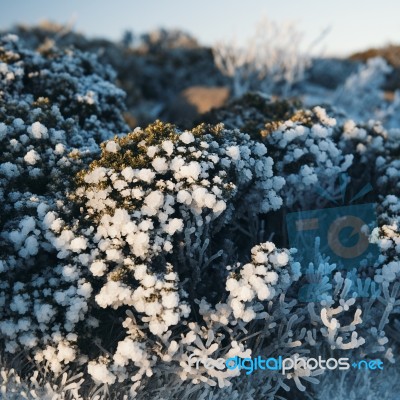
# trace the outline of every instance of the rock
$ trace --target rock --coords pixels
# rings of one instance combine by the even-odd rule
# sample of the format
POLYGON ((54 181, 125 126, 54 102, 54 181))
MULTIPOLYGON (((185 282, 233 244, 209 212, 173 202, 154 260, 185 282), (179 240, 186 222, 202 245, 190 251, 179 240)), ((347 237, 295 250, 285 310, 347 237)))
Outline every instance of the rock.
POLYGON ((225 105, 231 93, 227 87, 216 87, 196 86, 192 86, 180 92, 168 105, 166 111, 168 120, 184 127, 188 127, 203 114, 206 113, 215 108, 219 108, 225 105))

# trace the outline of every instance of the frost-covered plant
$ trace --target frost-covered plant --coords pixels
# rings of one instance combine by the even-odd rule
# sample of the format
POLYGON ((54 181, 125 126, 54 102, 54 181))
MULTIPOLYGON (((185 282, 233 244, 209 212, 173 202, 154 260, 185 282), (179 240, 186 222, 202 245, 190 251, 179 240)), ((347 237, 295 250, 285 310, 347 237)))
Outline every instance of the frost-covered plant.
POLYGON ((185 298, 191 302, 211 289, 210 298, 213 302, 220 297, 221 281, 210 287, 207 274, 213 273, 220 280, 226 273, 219 265, 235 261, 238 255, 223 249, 234 241, 242 216, 248 212, 243 199, 253 204, 252 215, 279 208, 282 202, 278 194, 284 183, 283 179, 272 176, 272 159, 267 156, 264 144, 252 141, 248 135, 218 127, 200 126, 192 131, 179 132, 173 126, 157 123, 144 130, 138 129, 128 136, 104 143, 101 159, 93 162, 89 170, 78 174, 77 187, 72 196, 84 218, 67 224, 56 211, 40 210, 44 225, 47 229, 45 237, 51 247, 57 251, 58 265, 42 269, 28 282, 18 282, 12 288, 11 309, 0 324, 6 340, 6 350, 13 352, 21 346, 34 350, 36 360, 49 362, 53 371, 59 371, 62 364, 81 358, 77 342, 87 337, 99 324, 95 318, 84 318, 91 308, 88 303, 92 295, 93 284, 97 288, 94 299, 97 307, 117 309, 130 306, 145 327, 136 326, 129 317, 124 323, 129 335, 118 343, 110 373, 101 366, 105 362, 91 361, 88 371, 95 379, 115 383, 115 376, 123 379, 125 367, 133 357, 126 349, 143 352, 143 357, 133 362, 137 369, 135 379, 140 380, 144 374, 151 374, 152 361, 149 344, 140 340, 150 334, 161 337, 181 319, 189 317, 190 307, 185 298), (50 287, 43 290, 51 270, 50 287), (46 333, 41 339, 37 333, 41 331, 46 333), (143 328, 149 332, 139 334, 143 328))
POLYGON ((261 134, 265 136, 265 144, 271 148, 276 167, 277 174, 285 177, 287 182, 285 198, 287 206, 291 207, 296 201, 303 206, 315 202, 316 192, 314 188, 318 185, 322 185, 328 192, 333 190, 338 175, 348 170, 352 163, 353 154, 344 154, 338 147, 334 139, 334 135, 337 123, 336 119, 329 116, 323 108, 316 107, 312 110, 300 111, 284 122, 268 124, 261 134))
MULTIPOLYGON (((264 96, 252 94, 217 114, 226 125, 202 125, 187 131, 159 121, 121 137, 120 92, 103 80, 112 77, 91 57, 76 51, 59 52, 50 47, 42 55, 24 50, 14 36, 7 36, 0 45, 0 145, 1 235, 0 252, 0 339, 4 351, 15 355, 1 371, 0 382, 3 398, 97 399, 126 398, 153 399, 281 399, 313 394, 313 386, 326 384, 330 371, 305 367, 282 374, 276 370, 254 371, 251 377, 223 366, 206 367, 203 361, 242 357, 320 357, 381 358, 386 365, 397 362, 400 303, 399 174, 399 130, 386 130, 374 121, 356 124, 318 106, 308 110, 287 102, 272 103, 264 96), (317 186, 335 196, 336 176, 344 172, 361 181, 369 180, 379 191, 377 208, 378 222, 369 239, 380 248, 380 256, 357 269, 339 270, 316 246, 314 260, 307 266, 295 261, 296 249, 282 248, 279 237, 283 222, 278 217, 294 207, 320 208, 317 186), (315 288, 313 300, 304 305, 298 293, 305 280, 315 288), (17 358, 23 360, 16 371, 11 369, 17 358), (266 241, 265 230, 272 234, 266 241)), ((326 396, 325 390, 315 390, 315 398, 326 396)))
MULTIPOLYGON (((1 38, 0 47, 0 146, 1 150, 0 169, 0 200, 2 204, 0 215, 0 227, 18 215, 24 215, 24 209, 28 208, 27 215, 36 214, 35 208, 39 206, 46 195, 52 204, 61 199, 70 179, 82 166, 81 158, 95 154, 99 150, 98 143, 113 134, 127 130, 121 115, 123 108, 123 92, 106 80, 114 78, 112 72, 106 67, 99 64, 93 56, 78 52, 53 52, 44 56, 26 49, 16 36, 10 35, 1 38)), ((26 239, 26 233, 25 237, 14 241, 18 248, 18 243, 26 239)), ((42 205, 39 213, 44 213, 46 206, 42 205)))
MULTIPOLYGON (((272 175, 272 158, 266 156, 267 150, 263 144, 250 140, 249 136, 236 131, 228 131, 218 126, 213 128, 202 125, 192 131, 179 132, 173 126, 156 123, 144 130, 138 129, 126 137, 103 144, 102 158, 92 164, 89 171, 80 173, 75 198, 87 210, 88 218, 96 221, 100 230, 98 234, 110 244, 114 243, 112 252, 105 243, 102 252, 110 251, 109 260, 121 267, 125 254, 130 254, 134 265, 145 262, 150 267, 154 262, 158 269, 178 257, 183 270, 191 271, 195 284, 199 283, 202 267, 210 264, 210 257, 218 257, 212 252, 218 246, 212 241, 229 222, 233 227, 247 210, 238 199, 246 198, 253 203, 252 210, 254 214, 280 208, 281 200, 277 193, 281 190, 285 180, 272 175), (122 226, 128 226, 131 232, 119 232, 122 226), (195 261, 190 258, 197 255, 199 259, 195 261), (114 241, 106 240, 111 235, 114 241)), ((229 239, 229 232, 224 232, 224 239, 229 239)), ((101 276, 109 269, 104 266, 101 276)))
POLYGON ((211 120, 219 119, 229 127, 240 126, 242 130, 250 132, 255 140, 262 140, 274 160, 274 168, 277 175, 284 177, 288 184, 283 189, 288 192, 284 199, 289 207, 308 204, 316 206, 322 198, 318 199, 318 188, 322 188, 334 198, 338 195, 337 176, 344 172, 348 173, 353 183, 360 185, 370 182, 372 186, 385 192, 396 190, 389 188, 397 185, 395 172, 398 164, 395 156, 399 148, 398 139, 399 129, 386 130, 381 123, 372 119, 362 123, 357 123, 338 112, 317 106, 311 109, 303 108, 301 104, 282 101, 273 102, 267 97, 259 93, 252 93, 230 103, 227 107, 216 111, 210 116, 211 120))
MULTIPOLYGON (((208 192, 203 190, 201 206, 194 195, 199 186, 192 176, 187 176, 188 167, 195 172, 195 163, 202 165, 205 147, 207 160, 215 150, 221 163, 213 163, 213 172, 229 169, 218 149, 225 148, 223 155, 235 165, 235 155, 245 153, 244 147, 232 142, 232 133, 219 128, 210 131, 203 127, 181 133, 170 126, 157 124, 144 131, 138 130, 126 138, 104 143, 101 162, 94 162, 89 171, 79 175, 80 188, 75 192, 76 199, 87 211, 88 217, 82 225, 85 244, 93 255, 87 265, 93 274, 102 277, 103 285, 95 299, 100 307, 129 307, 128 316, 123 323, 128 335, 118 343, 114 354, 91 361, 89 371, 95 380, 112 383, 122 380, 133 374, 132 394, 145 395, 141 388, 145 385, 147 392, 166 383, 159 364, 178 365, 174 379, 189 380, 200 386, 192 391, 194 397, 200 393, 211 393, 199 383, 203 382, 212 387, 217 383, 225 395, 243 392, 245 386, 234 379, 237 371, 196 368, 189 362, 189 355, 194 354, 196 360, 205 357, 247 357, 257 350, 269 355, 281 354, 310 356, 346 350, 353 355, 361 354, 380 355, 392 362, 392 340, 384 330, 389 316, 397 311, 398 287, 389 288, 380 278, 363 281, 357 273, 336 272, 332 285, 326 285, 334 268, 317 256, 313 272, 321 274, 320 298, 306 308, 294 300, 290 291, 299 276, 299 268, 286 250, 277 250, 271 242, 252 248, 252 262, 237 265, 218 235, 220 229, 224 229, 224 236, 231 239, 229 226, 240 226, 242 211, 237 205, 233 214, 228 207, 215 217, 206 203, 208 192), (214 284, 205 291, 209 273, 225 280, 227 295, 221 295, 221 288, 214 284), (354 294, 354 284, 364 287, 357 293, 368 292, 376 294, 367 300, 354 294), (203 319, 201 323, 191 320, 197 303, 203 319), (182 219, 177 230, 169 233, 169 222, 182 219), (263 334, 271 343, 271 348, 254 339, 263 334), (141 235, 145 242, 128 240, 129 235, 141 235), (177 161, 184 158, 178 170, 167 172, 177 161), (185 181, 185 190, 191 196, 183 195, 178 181, 185 181), (157 181, 156 191, 164 191, 162 198, 150 188, 157 181), (220 274, 228 262, 230 275, 220 274), (182 333, 175 329, 182 324, 188 328, 182 333), (176 203, 167 200, 166 193, 177 199, 176 203), (196 283, 196 290, 187 282, 185 277, 196 283), (126 212, 116 210, 120 203, 126 208, 126 212), (144 222, 147 228, 144 236, 141 226, 144 222), (176 299, 167 306, 164 299, 176 299), (138 185, 141 192, 131 196, 138 185), (210 227, 204 237, 203 225, 210 227), (202 143, 220 143, 203 147, 202 143), (163 221, 165 211, 171 216, 163 221), (165 240, 172 244, 165 249, 165 240), (176 247, 187 249, 173 252, 176 247), (169 183, 160 177, 167 175, 169 183), (122 229, 129 225, 131 232, 122 229), (188 156, 197 153, 196 159, 188 156), (241 150, 235 153, 235 145, 241 150), (286 354, 288 347, 294 350, 286 354)), ((346 159, 333 140, 338 138, 329 129, 335 122, 320 109, 302 115, 307 147, 328 137, 334 151, 327 160, 338 158, 337 166, 346 159), (313 138, 313 133, 321 131, 327 134, 313 138)), ((305 370, 280 376, 272 374, 270 382, 261 389, 253 389, 253 398, 262 395, 271 398, 282 389, 290 390, 292 380, 299 390, 305 390, 304 382, 317 383, 314 377, 322 372, 305 370)), ((280 140, 285 139, 278 128, 271 150, 278 153, 280 140)), ((239 184, 233 196, 223 201, 235 205, 235 195, 243 199, 239 184)), ((321 182, 329 165, 317 169, 321 182)), ((241 181, 234 167, 230 172, 237 182, 241 181)), ((247 197, 255 199, 248 185, 247 197)), ((177 395, 185 398, 185 389, 181 392, 175 390, 177 395)), ((262 198, 252 201, 256 209, 262 198)), ((74 256, 74 263, 81 262, 81 257, 74 256)), ((246 168, 241 164, 240 172, 246 174, 246 168)), ((274 208, 269 202, 264 212, 274 208)), ((235 133, 246 142, 246 135, 235 133)))
POLYGON ((393 70, 384 59, 378 57, 368 60, 366 64, 361 66, 358 72, 354 73, 346 80, 344 84, 337 89, 332 101, 334 105, 346 110, 347 114, 358 122, 368 120, 372 118, 377 119, 384 119, 387 107, 385 103, 382 87, 385 81, 385 76, 393 70))
POLYGON ((8 360, 1 360, 0 375, 0 398, 10 400, 19 400, 23 399, 34 400, 98 400, 106 398, 114 400, 128 400, 127 388, 121 385, 110 393, 107 383, 98 385, 85 379, 85 365, 74 365, 74 369, 69 368, 65 368, 59 373, 52 373, 49 368, 50 367, 33 361, 29 367, 29 372, 21 373, 19 368, 11 368, 7 366, 16 362, 8 360))
MULTIPOLYGON (((162 337, 183 318, 188 318, 192 302, 204 292, 214 302, 221 291, 220 280, 224 278, 226 262, 234 262, 237 256, 224 250, 229 240, 233 242, 242 217, 247 211, 244 206, 247 201, 251 202, 253 215, 281 207, 281 200, 278 194, 285 180, 272 176, 272 159, 267 156, 264 144, 252 141, 248 135, 215 127, 200 126, 190 131, 179 132, 172 126, 158 122, 144 130, 139 128, 127 136, 104 143, 101 160, 93 162, 89 170, 78 174, 78 186, 73 197, 86 217, 80 222, 77 230, 72 227, 67 241, 60 242, 58 256, 77 266, 79 270, 88 269, 99 282, 95 302, 102 308, 111 307, 115 310, 128 305, 152 335, 162 337), (209 273, 217 278, 215 284, 208 279, 209 273), (79 240, 80 246, 75 248, 72 243, 79 240)), ((132 357, 124 349, 136 346, 146 352, 147 345, 139 343, 137 329, 129 319, 124 323, 131 332, 124 342, 119 342, 114 360, 122 368, 132 357)), ((144 373, 151 365, 141 367, 144 373)))
POLYGON ((196 39, 186 32, 182 31, 178 29, 169 30, 163 29, 159 29, 143 34, 140 38, 140 42, 139 46, 149 52, 151 51, 155 52, 155 51, 175 49, 185 48, 187 49, 194 48, 198 48, 199 45, 196 39))
POLYGON ((80 272, 64 266, 57 265, 56 250, 52 243, 55 235, 63 229, 64 221, 57 214, 70 215, 73 211, 66 201, 66 191, 72 188, 74 175, 99 151, 99 142, 126 129, 121 114, 123 107, 123 92, 106 80, 113 77, 112 71, 98 63, 94 56, 75 51, 58 52, 54 50, 45 56, 26 49, 16 36, 8 35, 0 39, 0 191, 0 270, 1 336, 7 351, 14 352, 19 348, 33 349, 39 342, 45 345, 49 342, 56 343, 58 361, 70 360, 75 350, 66 347, 58 332, 60 321, 64 319, 69 336, 68 340, 77 341, 77 335, 72 333, 73 327, 82 317, 91 288, 80 276, 80 272))
POLYGON ((83 374, 79 373, 71 377, 66 371, 60 376, 53 380, 49 375, 43 374, 39 377, 39 371, 37 370, 30 376, 29 380, 22 378, 15 369, 9 369, 2 367, 0 371, 1 398, 13 400, 27 399, 31 400, 39 398, 43 400, 63 400, 70 399, 79 400, 83 398, 79 395, 79 390, 85 379, 81 379, 83 374))
POLYGON ((26 49, 17 36, 11 35, 2 36, 0 59, 1 63, 2 92, 1 99, 9 103, 10 110, 23 101, 34 108, 34 102, 43 99, 48 102, 50 107, 57 106, 65 119, 70 118, 80 127, 80 131, 68 136, 69 143, 75 146, 88 146, 94 139, 98 141, 110 138, 110 132, 119 133, 127 130, 120 112, 124 110, 124 92, 116 87, 112 82, 115 78, 115 73, 109 66, 100 64, 94 54, 84 53, 77 50, 67 50, 59 51, 54 47, 42 54, 26 49))
POLYGON ((250 134, 253 139, 259 139, 260 132, 264 130, 266 125, 278 121, 284 121, 290 119, 296 112, 300 106, 299 102, 283 100, 272 100, 272 97, 260 92, 249 92, 239 98, 231 100, 226 106, 213 110, 203 118, 212 123, 216 123, 223 122, 226 129, 237 129, 250 134))
POLYGON ((378 398, 384 400, 393 400, 394 393, 398 393, 400 386, 398 382, 399 371, 397 366, 391 366, 378 374, 376 371, 363 370, 361 374, 360 371, 341 371, 323 376, 319 385, 315 386, 313 392, 306 394, 306 399, 313 400, 340 400, 344 398, 351 400, 357 400, 360 398, 367 400, 374 400, 378 398))
POLYGON ((282 25, 264 18, 258 23, 255 34, 243 45, 233 41, 226 43, 222 42, 214 46, 213 52, 216 65, 223 73, 232 78, 232 88, 234 97, 240 97, 250 90, 257 90, 269 94, 279 94, 288 95, 293 85, 304 79, 305 71, 311 60, 302 47, 302 36, 293 22, 282 25))
POLYGON ((1 150, 0 179, 0 200, 3 204, 0 214, 1 227, 15 213, 30 202, 40 203, 36 198, 52 193, 51 201, 55 201, 60 190, 64 190, 69 179, 81 166, 80 155, 86 156, 98 152, 98 143, 113 134, 127 130, 120 113, 123 109, 123 93, 107 80, 113 78, 112 71, 98 63, 93 56, 78 52, 53 52, 44 56, 26 49, 16 36, 9 35, 2 37, 0 44, 0 146, 1 150))

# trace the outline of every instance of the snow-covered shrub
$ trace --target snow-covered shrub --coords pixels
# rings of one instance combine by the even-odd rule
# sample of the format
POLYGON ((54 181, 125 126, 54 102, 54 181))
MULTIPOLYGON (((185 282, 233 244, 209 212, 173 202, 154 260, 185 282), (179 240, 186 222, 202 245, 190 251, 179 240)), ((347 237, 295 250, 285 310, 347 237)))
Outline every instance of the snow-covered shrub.
POLYGON ((14 36, 3 37, 0 48, 0 203, 0 338, 3 351, 13 354, 0 373, 1 396, 6 398, 99 399, 251 399, 304 398, 303 394, 327 397, 325 388, 313 391, 313 386, 326 383, 331 371, 303 368, 284 373, 275 370, 255 371, 251 375, 216 364, 210 369, 206 360, 255 357, 317 357, 381 358, 386 365, 397 362, 400 302, 399 175, 399 130, 387 130, 374 121, 356 123, 322 106, 303 110, 299 104, 282 101, 273 104, 266 96, 252 93, 213 115, 224 125, 202 125, 187 131, 159 121, 123 136, 121 92, 106 81, 113 77, 91 57, 74 50, 57 51, 52 45, 39 54, 24 49, 14 36), (341 270, 319 250, 317 239, 314 257, 308 266, 296 262, 296 249, 284 249, 281 216, 295 207, 320 208, 329 204, 317 196, 321 187, 334 198, 338 193, 336 178, 346 171, 357 183, 368 182, 379 191, 377 208, 378 224, 369 237, 381 249, 379 258, 359 267, 341 270), (299 296, 302 279, 311 282, 315 290, 313 301, 305 305, 299 296), (12 370, 16 359, 22 360, 17 370, 12 370))
POLYGON ((399 112, 400 96, 396 85, 391 82, 398 72, 384 57, 370 58, 364 63, 343 59, 335 60, 325 59, 315 60, 315 65, 321 67, 310 69, 310 82, 303 82, 299 95, 308 108, 317 105, 328 105, 337 111, 344 114, 345 118, 350 118, 358 124, 364 124, 371 120, 379 121, 387 129, 399 127, 399 112))
POLYGON ((304 78, 306 68, 310 63, 310 59, 303 46, 301 34, 294 23, 279 24, 265 18, 258 23, 254 36, 247 40, 246 44, 240 44, 235 41, 218 43, 213 50, 215 63, 221 71, 232 79, 232 89, 234 97, 240 97, 249 91, 254 90, 270 94, 280 94, 284 96, 288 96, 293 86, 304 78))
POLYGON ((364 63, 343 59, 318 59, 314 61, 315 66, 309 70, 310 80, 303 82, 299 91, 299 96, 307 107, 313 107, 317 105, 328 105, 335 108, 336 112, 342 112, 346 118, 351 118, 358 124, 364 124, 371 120, 377 120, 387 129, 399 127, 398 113, 400 101, 398 86, 392 82, 398 74, 398 69, 394 68, 392 63, 388 64, 387 59, 379 57, 367 59, 364 63))
MULTIPOLYGON (((102 333, 95 332, 100 320, 87 314, 97 314, 92 307, 117 309, 130 307, 135 314, 125 320, 123 325, 128 331, 126 338, 117 345, 110 371, 101 366, 111 360, 90 361, 88 372, 97 380, 111 384, 127 375, 125 367, 132 360, 136 370, 134 379, 139 381, 144 374, 151 375, 151 368, 154 364, 153 353, 146 338, 150 335, 161 337, 172 334, 169 329, 190 316, 190 304, 206 292, 212 304, 219 300, 226 275, 225 265, 237 261, 238 254, 231 249, 248 211, 245 202, 252 202, 251 215, 279 208, 282 203, 279 193, 285 181, 272 175, 272 162, 263 144, 252 141, 249 136, 238 131, 228 131, 219 126, 213 127, 201 126, 191 131, 180 132, 170 125, 158 122, 144 130, 139 128, 129 135, 102 144, 102 157, 91 164, 90 169, 77 174, 77 187, 70 197, 79 208, 79 219, 74 221, 72 212, 68 214, 69 224, 61 211, 45 206, 38 207, 38 219, 25 217, 20 223, 20 230, 4 234, 17 245, 26 244, 21 258, 35 256, 38 244, 36 224, 43 228, 46 250, 57 250, 53 262, 48 266, 33 266, 29 278, 13 283, 2 283, 3 303, 8 302, 12 306, 2 316, 1 329, 7 351, 14 352, 20 347, 31 349, 37 362, 47 361, 53 371, 60 371, 63 364, 77 360, 81 363, 92 351, 79 350, 79 343, 102 333), (141 358, 132 358, 136 350, 144 354, 141 358), (217 278, 215 282, 209 280, 210 273, 217 278), (132 322, 139 318, 143 327, 132 322)), ((265 283, 276 284, 277 280, 274 274, 265 283)), ((6 272, 11 268, 2 262, 2 270, 6 272)), ((289 260, 285 255, 283 264, 289 260)))
POLYGON ((399 198, 395 195, 387 195, 379 205, 379 227, 375 228, 371 234, 371 241, 375 243, 380 247, 381 255, 378 265, 379 267, 376 272, 375 279, 377 282, 381 282, 385 281, 390 283, 396 281, 400 276, 400 260, 399 256, 400 244, 400 213, 399 198))
POLYGON ((377 189, 383 189, 382 184, 386 186, 385 192, 390 191, 389 185, 396 185, 394 169, 398 163, 393 155, 398 153, 398 129, 386 130, 381 123, 372 119, 358 124, 342 113, 330 107, 324 108, 318 106, 311 109, 305 108, 299 103, 280 101, 273 102, 270 98, 259 93, 250 93, 209 115, 210 122, 218 120, 230 127, 239 126, 242 131, 251 133, 252 138, 262 141, 267 147, 274 162, 275 174, 284 177, 288 184, 285 187, 285 204, 290 207, 307 204, 316 206, 320 192, 317 188, 322 188, 334 198, 338 195, 337 178, 341 173, 346 172, 354 183, 360 185, 370 183, 377 189))
POLYGON ((315 187, 321 184, 328 192, 333 190, 338 176, 352 166, 353 154, 343 154, 334 139, 334 135, 337 123, 336 119, 329 116, 323 108, 316 107, 312 110, 300 110, 288 120, 280 123, 276 121, 267 125, 265 129, 261 131, 261 135, 265 136, 265 143, 271 150, 275 163, 277 174, 285 177, 287 184, 285 188, 285 195, 286 205, 290 207, 297 202, 303 206, 316 202, 315 198, 317 194, 315 187))
MULTIPOLYGON (((59 192, 65 192, 71 177, 82 167, 82 158, 91 158, 99 149, 98 144, 102 140, 127 129, 122 119, 121 112, 123 108, 123 93, 107 80, 113 78, 112 72, 106 67, 99 64, 93 56, 73 51, 43 55, 24 49, 23 44, 13 35, 1 37, 0 48, 0 146, 1 150, 0 167, 0 200, 2 204, 0 212, 0 226, 4 227, 7 221, 11 221, 18 215, 24 215, 25 208, 27 216, 36 214, 36 208, 40 206, 39 213, 45 215, 47 201, 54 203, 66 196, 59 192)), ((35 229, 19 227, 26 232, 25 237, 10 241, 20 248, 19 242, 24 242, 28 233, 35 229)), ((30 249, 31 256, 36 250, 30 249)), ((17 218, 17 227, 21 218, 17 218)))
MULTIPOLYGON (((208 258, 212 256, 210 252, 219 245, 212 240, 228 222, 234 226, 247 211, 247 207, 237 200, 246 198, 252 201, 253 214, 279 208, 282 202, 278 194, 284 183, 283 178, 273 176, 272 169, 273 162, 263 144, 251 140, 249 136, 238 131, 227 131, 220 126, 210 127, 202 125, 192 130, 181 133, 170 125, 158 122, 143 130, 139 128, 127 136, 103 144, 102 158, 93 162, 89 170, 79 174, 78 187, 75 193, 75 199, 90 219, 97 222, 100 238, 127 236, 120 244, 115 240, 113 255, 108 259, 117 264, 123 261, 123 254, 119 254, 119 248, 124 249, 125 241, 131 246, 125 250, 131 253, 135 264, 141 262, 153 263, 156 257, 161 257, 155 265, 161 266, 174 261, 175 257, 198 254, 200 258, 190 269, 197 274, 202 268, 201 264, 209 265, 208 258), (128 223, 131 234, 119 230, 128 223), (184 247, 176 243, 182 241, 186 242, 184 247), (193 242, 193 248, 186 248, 193 242)), ((225 227, 224 238, 230 238, 225 227)), ((110 249, 105 244, 103 252, 110 249)))
POLYGON ((158 29, 141 35, 139 45, 141 49, 149 52, 153 52, 161 50, 180 49, 185 49, 198 48, 199 44, 197 40, 192 36, 188 33, 178 29, 169 30, 163 29, 158 29))
POLYGON ((0 398, 5 399, 14 400, 27 399, 31 400, 40 398, 42 400, 57 400, 72 399, 79 400, 83 398, 79 395, 79 390, 84 380, 82 377, 83 373, 78 373, 72 376, 66 372, 54 379, 49 379, 51 375, 39 375, 38 369, 27 379, 23 379, 26 377, 21 377, 15 369, 8 369, 2 366, 0 373, 0 384, 1 389, 0 398))
POLYGON ((123 92, 107 80, 113 78, 112 71, 98 63, 94 56, 75 51, 59 52, 55 50, 45 55, 27 50, 15 35, 1 37, 0 44, 0 151, 0 271, 1 335, 7 351, 14 352, 19 348, 33 349, 39 344, 56 343, 58 361, 63 362, 73 358, 74 350, 65 344, 59 334, 60 320, 69 334, 68 339, 76 343, 77 337, 72 331, 75 324, 82 318, 91 289, 90 284, 80 278, 81 272, 64 265, 58 265, 54 243, 56 233, 63 241, 64 218, 68 220, 74 211, 66 199, 66 193, 73 188, 74 175, 100 151, 99 142, 127 129, 121 115, 123 108, 123 92))
POLYGON ((82 168, 80 158, 98 152, 98 143, 116 133, 122 132, 127 129, 122 119, 121 112, 123 108, 123 92, 106 80, 113 78, 112 72, 106 67, 99 64, 93 56, 78 52, 51 53, 45 56, 25 49, 16 36, 9 35, 2 37, 0 44, 0 145, 1 149, 0 180, 0 200, 4 204, 0 213, 0 221, 10 218, 10 214, 23 207, 30 201, 35 203, 35 196, 44 196, 52 193, 52 201, 55 201, 55 195, 60 189, 65 190, 69 177, 75 173, 77 168, 82 168), (29 196, 23 201, 22 196, 29 196))
POLYGON ((261 141, 266 145, 274 161, 275 174, 285 178, 287 184, 284 188, 285 194, 284 198, 286 206, 290 207, 308 204, 315 204, 318 195, 317 186, 334 191, 338 175, 347 171, 352 164, 353 155, 351 150, 346 152, 348 146, 342 149, 343 145, 338 139, 343 129, 343 117, 334 113, 328 112, 323 108, 318 106, 311 109, 304 108, 298 103, 279 101, 274 102, 259 93, 251 93, 230 104, 224 109, 216 111, 214 118, 218 118, 229 126, 237 124, 245 131, 251 131, 253 139, 261 141))
POLYGON ((288 120, 301 106, 299 102, 284 100, 272 100, 272 97, 260 92, 249 92, 239 98, 231 100, 226 106, 213 110, 204 116, 205 120, 211 123, 218 123, 223 122, 226 129, 237 129, 250 134, 253 139, 259 140, 261 131, 265 129, 265 125, 272 122, 288 120))
POLYGON ((353 371, 339 371, 323 376, 319 385, 315 386, 313 393, 306 393, 306 399, 313 400, 339 400, 344 399, 353 400, 357 400, 361 398, 367 400, 374 400, 378 398, 382 400, 392 400, 394 397, 394 393, 398 393, 400 389, 400 385, 398 380, 399 372, 398 366, 390 366, 378 374, 373 370, 353 371))
MULTIPOLYGON (((128 308, 128 315, 123 324, 127 331, 126 337, 118 343, 114 354, 91 361, 90 372, 95 380, 113 383, 133 375, 132 393, 140 396, 166 384, 160 364, 170 365, 176 379, 190 380, 199 385, 193 392, 193 396, 210 393, 208 388, 218 384, 223 392, 216 392, 215 397, 242 392, 246 386, 234 379, 238 371, 195 368, 188 357, 194 353, 195 359, 212 358, 248 357, 258 351, 271 356, 277 354, 309 356, 347 350, 352 356, 361 354, 378 355, 392 362, 393 340, 385 328, 389 316, 397 311, 392 300, 398 297, 398 287, 389 288, 378 276, 382 273, 377 268, 375 281, 362 279, 357 270, 346 273, 336 272, 331 284, 327 284, 334 269, 323 257, 316 257, 313 273, 321 274, 319 300, 305 308, 293 298, 300 270, 287 250, 277 250, 271 242, 253 247, 251 263, 238 263, 233 256, 245 257, 245 251, 238 251, 240 244, 249 247, 244 240, 248 224, 242 204, 252 203, 254 210, 266 213, 281 206, 280 201, 269 198, 274 184, 264 182, 256 169, 250 168, 252 158, 263 158, 265 149, 245 135, 225 130, 221 127, 211 129, 204 126, 180 133, 170 126, 158 123, 144 130, 138 129, 126 137, 103 144, 102 158, 78 176, 78 187, 74 196, 86 216, 78 229, 87 248, 80 250, 90 257, 73 256, 73 263, 81 263, 100 279, 95 300, 99 307, 128 308), (274 345, 270 348, 245 340, 238 346, 241 331, 252 338, 252 333, 262 332, 274 345), (364 286, 364 291, 376 293, 369 301, 354 295, 352 284, 364 286), (228 206, 220 213, 212 209, 220 200, 228 206), (267 203, 262 206, 263 188, 267 188, 267 203), (241 243, 233 239, 232 232, 241 233, 241 243), (191 318, 198 313, 202 316, 202 323, 191 318), (214 198, 207 204, 210 186, 214 198), (225 282, 226 295, 217 282, 225 282), (231 274, 224 273, 226 264, 231 274), (195 195, 200 188, 202 196, 195 195)), ((277 160, 276 170, 288 179, 302 179, 301 167, 316 168, 314 183, 334 182, 336 175, 350 167, 352 158, 340 149, 349 150, 353 144, 338 146, 337 141, 349 140, 335 121, 319 108, 298 113, 287 122, 279 122, 275 130, 266 136, 265 143, 277 160), (315 164, 302 159, 299 169, 287 169, 293 160, 284 156, 295 155, 300 147, 296 139, 316 158, 315 164), (301 130, 299 135, 292 134, 297 128, 301 130)), ((283 389, 290 390, 293 381, 299 390, 306 390, 300 379, 316 384, 315 376, 322 372, 306 370, 298 374, 272 375, 269 384, 252 387, 253 396, 272 396, 283 389)), ((307 191, 291 192, 284 188, 285 204, 304 198, 307 191)), ((177 396, 185 398, 186 386, 178 391, 171 385, 177 396)), ((273 165, 267 162, 268 167, 272 178, 273 165)), ((278 187, 284 182, 276 179, 278 187)))
MULTIPOLYGON (((83 217, 68 242, 63 242, 57 255, 81 270, 88 270, 98 282, 95 300, 99 307, 118 309, 128 305, 152 335, 162 337, 171 328, 190 315, 190 304, 203 293, 213 302, 219 300, 228 262, 234 262, 237 255, 228 251, 228 245, 234 243, 243 218, 247 213, 246 201, 252 203, 252 215, 279 208, 282 202, 278 194, 285 181, 272 175, 272 159, 266 156, 267 150, 263 144, 252 141, 249 136, 238 131, 228 131, 219 126, 214 127, 200 126, 190 131, 179 132, 171 125, 157 122, 143 130, 139 128, 125 137, 117 138, 102 145, 102 157, 91 164, 90 169, 80 173, 73 199, 81 209, 83 217), (210 274, 215 277, 215 282, 209 279, 210 274)), ((122 368, 131 357, 122 350, 137 343, 137 330, 128 319, 125 323, 131 334, 118 345, 114 360, 122 368)), ((147 345, 136 344, 145 351, 147 345)), ((97 367, 93 366, 91 371, 96 375, 97 367)))
POLYGON ((382 87, 385 81, 385 76, 393 70, 384 59, 378 57, 368 60, 366 64, 361 66, 357 72, 349 76, 343 85, 338 88, 332 100, 332 104, 345 110, 348 116, 359 122, 371 119, 384 119, 387 106, 385 103, 382 87))
POLYGON ((25 102, 34 109, 36 101, 43 99, 50 107, 57 106, 65 119, 70 118, 80 127, 80 132, 69 135, 68 140, 71 145, 78 146, 88 146, 94 139, 98 141, 110 138, 110 132, 119 133, 126 130, 121 113, 124 109, 124 92, 116 87, 112 82, 115 78, 115 73, 109 66, 100 64, 94 54, 86 53, 73 49, 60 51, 55 47, 42 54, 25 48, 23 43, 14 35, 4 35, 1 40, 0 61, 1 61, 2 101, 9 103, 10 110, 21 102, 25 102))

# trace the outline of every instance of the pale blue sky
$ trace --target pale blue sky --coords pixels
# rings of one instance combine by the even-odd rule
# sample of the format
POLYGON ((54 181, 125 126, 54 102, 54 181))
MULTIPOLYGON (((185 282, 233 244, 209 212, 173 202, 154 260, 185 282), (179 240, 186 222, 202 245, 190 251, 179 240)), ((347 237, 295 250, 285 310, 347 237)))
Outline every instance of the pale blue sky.
POLYGON ((31 24, 46 19, 62 23, 74 21, 75 29, 90 36, 100 36, 118 40, 125 29, 131 29, 138 34, 158 27, 181 28, 190 32, 204 44, 211 44, 216 41, 233 37, 244 38, 251 35, 257 21, 264 15, 276 21, 295 21, 304 33, 306 43, 311 43, 326 28, 331 27, 329 35, 324 38, 325 53, 345 55, 353 51, 390 43, 400 43, 400 0, 225 0, 140 0, 66 0, 62 1, 48 0, 1 0, 0 9, 0 29, 6 28, 17 22, 31 24))

